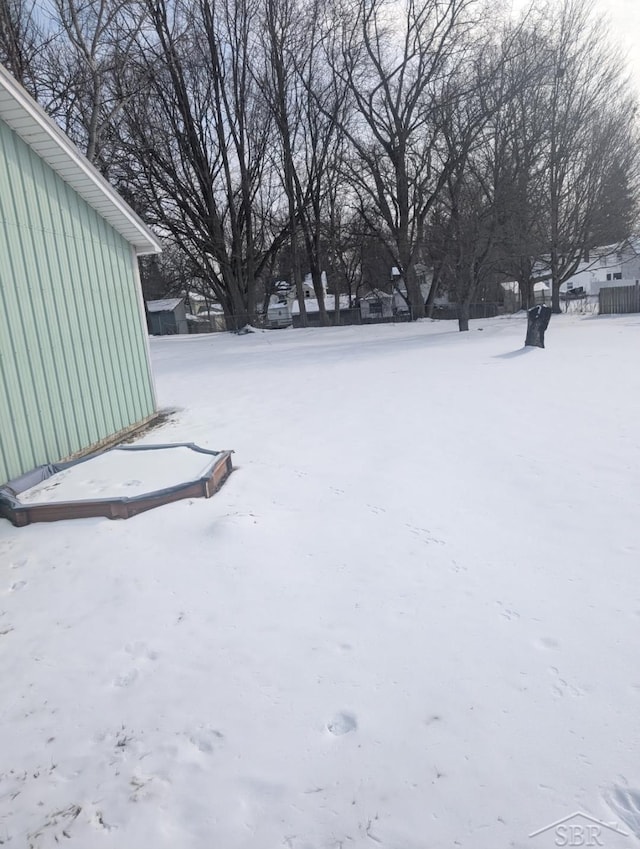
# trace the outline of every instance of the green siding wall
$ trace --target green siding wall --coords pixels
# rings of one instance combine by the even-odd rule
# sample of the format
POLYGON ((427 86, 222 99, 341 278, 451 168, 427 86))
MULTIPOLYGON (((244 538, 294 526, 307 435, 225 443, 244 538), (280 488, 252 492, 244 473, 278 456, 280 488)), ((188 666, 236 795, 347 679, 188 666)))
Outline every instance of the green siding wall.
POLYGON ((144 419, 154 412, 154 396, 146 345, 146 331, 140 313, 135 262, 131 246, 13 132, 0 119, 0 484, 42 463, 58 461, 144 419))

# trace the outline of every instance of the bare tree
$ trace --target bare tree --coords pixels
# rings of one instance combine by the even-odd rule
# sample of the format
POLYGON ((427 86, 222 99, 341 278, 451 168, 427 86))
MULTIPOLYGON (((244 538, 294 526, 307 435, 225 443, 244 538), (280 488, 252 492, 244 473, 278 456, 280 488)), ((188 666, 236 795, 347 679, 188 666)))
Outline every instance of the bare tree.
MULTIPOLYGON (((295 57, 300 45, 300 32, 297 26, 300 10, 294 0, 265 0, 264 22, 265 40, 264 54, 265 60, 265 71, 260 77, 263 95, 274 118, 280 143, 279 149, 283 188, 287 203, 288 235, 290 245, 291 277, 294 283, 300 312, 301 327, 307 326, 307 314, 303 291, 300 258, 298 192, 299 179, 296 172, 295 149, 299 128, 300 116, 295 57)), ((321 317, 325 324, 327 319, 322 296, 319 300, 321 317)))
POLYGON ((34 2, 27 3, 22 0, 4 0, 0 5, 0 62, 8 68, 16 79, 27 88, 32 74, 33 60, 38 51, 38 35, 34 20, 34 2))
POLYGON ((302 324, 306 325, 306 312, 302 290, 301 267, 303 257, 310 272, 322 323, 328 324, 328 318, 324 302, 322 240, 324 207, 330 181, 339 161, 337 153, 341 146, 340 123, 346 120, 347 90, 327 71, 319 47, 320 13, 316 0, 306 4, 292 0, 265 0, 264 17, 264 46, 265 68, 261 81, 263 94, 274 119, 280 143, 273 156, 274 169, 281 175, 282 188, 287 201, 292 268, 291 275, 295 283, 302 324))
POLYGON ((114 81, 119 66, 126 62, 136 34, 136 19, 138 26, 141 19, 137 4, 121 0, 53 0, 59 32, 48 57, 47 80, 50 92, 49 109, 64 126, 65 130, 83 150, 89 160, 108 174, 110 154, 104 150, 114 122, 122 106, 114 81))
POLYGON ((175 243, 188 256, 197 277, 206 282, 224 310, 229 327, 237 327, 255 318, 257 283, 271 255, 283 243, 287 229, 270 214, 276 202, 268 174, 263 173, 267 147, 272 139, 272 120, 255 84, 254 54, 257 2, 247 0, 210 3, 206 0, 145 0, 145 20, 136 37, 137 50, 122 78, 131 181, 139 190, 148 218, 169 233, 175 243))
POLYGON ((504 33, 486 33, 477 46, 477 51, 457 80, 461 90, 444 112, 443 132, 448 151, 448 161, 453 163, 430 225, 431 249, 435 272, 430 295, 435 295, 436 287, 441 284, 456 295, 460 331, 468 330, 471 305, 482 287, 495 278, 500 266, 500 244, 505 228, 505 195, 512 197, 517 189, 513 172, 513 137, 517 136, 512 121, 512 103, 521 94, 523 79, 514 69, 522 69, 520 32, 507 28, 504 33))
POLYGON ((0 0, 0 61, 12 74, 34 97, 38 97, 39 90, 40 62, 43 51, 46 47, 48 40, 44 25, 38 20, 38 5, 35 0, 0 0))
POLYGON ((426 219, 455 164, 442 142, 442 108, 455 89, 451 84, 456 68, 463 59, 466 47, 465 33, 472 24, 471 13, 476 0, 407 0, 402 4, 379 0, 358 0, 351 15, 346 9, 331 10, 325 41, 327 60, 338 79, 348 87, 353 98, 356 120, 342 128, 353 149, 349 178, 360 199, 360 210, 372 231, 376 231, 394 253, 394 263, 402 272, 414 318, 424 317, 424 301, 415 271, 415 264, 423 243, 426 219))
POLYGON ((633 169, 639 155, 635 121, 635 107, 621 63, 603 38, 603 23, 594 16, 592 4, 576 0, 565 0, 548 10, 547 49, 548 77, 545 85, 547 122, 546 157, 546 216, 549 274, 552 285, 552 309, 560 312, 560 286, 576 272, 584 253, 593 246, 599 210, 606 197, 607 186, 616 168, 633 169))
POLYGON ((546 249, 544 233, 545 209, 545 144, 547 117, 544 84, 547 72, 547 54, 544 39, 540 37, 535 22, 527 12, 523 20, 515 24, 511 36, 511 59, 504 67, 509 94, 504 100, 496 116, 495 128, 494 165, 495 199, 499 229, 497 246, 499 271, 505 280, 518 282, 522 307, 526 309, 533 305, 536 273, 546 249))
MULTIPOLYGON (((469 329, 470 306, 474 301, 478 288, 493 268, 497 235, 496 178, 501 159, 501 143, 497 128, 500 104, 506 96, 504 68, 497 58, 488 61, 478 56, 467 76, 464 93, 452 101, 452 106, 448 109, 443 131, 453 167, 448 169, 446 182, 438 203, 438 214, 431 229, 439 255, 438 278, 457 299, 459 328, 462 332, 469 329), (501 67, 496 74, 496 63, 501 67)), ((490 46, 485 43, 483 53, 490 53, 490 46)))

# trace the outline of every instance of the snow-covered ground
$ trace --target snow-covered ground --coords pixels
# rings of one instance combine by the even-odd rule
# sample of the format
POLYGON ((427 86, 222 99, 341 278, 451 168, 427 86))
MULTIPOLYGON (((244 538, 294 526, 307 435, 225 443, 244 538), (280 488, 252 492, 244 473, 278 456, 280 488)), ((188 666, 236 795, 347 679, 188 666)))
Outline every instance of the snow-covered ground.
POLYGON ((521 350, 525 323, 519 318, 475 322, 467 335, 444 323, 165 338, 152 341, 160 404, 179 411, 145 442, 191 441, 213 449, 234 448, 236 471, 214 499, 178 502, 126 521, 86 520, 16 529, 0 519, 0 842, 10 847, 89 849, 400 849, 538 847, 561 845, 556 830, 529 835, 577 811, 612 824, 629 836, 602 828, 596 846, 635 846, 640 838, 640 483, 640 317, 551 319, 546 350, 521 350))

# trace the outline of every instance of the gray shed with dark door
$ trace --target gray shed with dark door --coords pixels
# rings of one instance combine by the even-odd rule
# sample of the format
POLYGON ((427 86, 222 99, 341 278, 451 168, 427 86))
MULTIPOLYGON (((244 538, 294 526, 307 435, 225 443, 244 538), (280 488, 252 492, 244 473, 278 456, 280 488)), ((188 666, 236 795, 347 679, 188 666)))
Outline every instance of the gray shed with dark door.
POLYGON ((180 298, 147 301, 147 309, 149 316, 149 328, 152 335, 164 335, 187 334, 189 330, 184 300, 180 298))

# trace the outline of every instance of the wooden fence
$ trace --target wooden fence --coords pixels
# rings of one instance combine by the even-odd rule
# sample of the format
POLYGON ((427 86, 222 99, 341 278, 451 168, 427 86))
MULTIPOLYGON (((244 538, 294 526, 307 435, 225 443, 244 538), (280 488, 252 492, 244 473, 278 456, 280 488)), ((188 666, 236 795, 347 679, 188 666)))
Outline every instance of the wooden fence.
POLYGON ((634 286, 624 286, 599 289, 599 311, 601 315, 607 314, 636 313, 640 313, 640 285, 636 283, 634 286))

